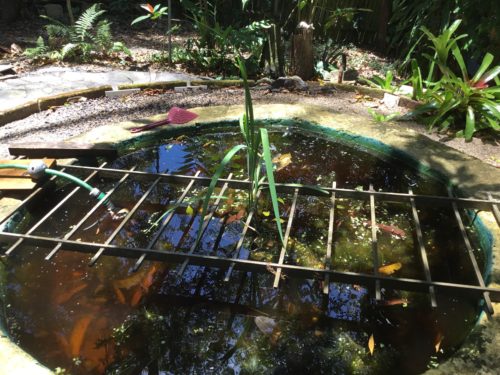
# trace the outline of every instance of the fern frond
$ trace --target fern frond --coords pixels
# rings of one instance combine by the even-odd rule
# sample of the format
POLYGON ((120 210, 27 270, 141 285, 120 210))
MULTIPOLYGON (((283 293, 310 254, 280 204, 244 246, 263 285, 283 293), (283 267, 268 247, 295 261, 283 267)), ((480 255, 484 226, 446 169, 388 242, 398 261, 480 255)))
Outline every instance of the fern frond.
POLYGON ((95 43, 100 49, 107 50, 111 48, 113 44, 110 24, 107 20, 103 20, 98 23, 96 29, 95 38, 95 43))
POLYGON ((77 50, 79 49, 79 45, 74 43, 67 43, 61 50, 60 55, 61 53, 61 59, 65 60, 64 59, 66 58, 76 54, 77 50))
POLYGON ((48 36, 48 44, 51 49, 56 49, 69 42, 71 38, 71 28, 65 25, 54 24, 50 24, 45 26, 46 31, 48 36))
POLYGON ((84 12, 82 14, 75 23, 74 27, 76 40, 73 40, 73 43, 77 41, 82 42, 91 36, 91 31, 96 21, 105 11, 99 9, 99 4, 95 4, 89 8, 84 12))
POLYGON ((129 56, 131 56, 131 51, 126 47, 124 43, 120 42, 114 42, 110 50, 111 53, 118 53, 122 52, 125 54, 129 56))
POLYGON ((48 47, 45 44, 44 40, 41 36, 37 39, 36 44, 37 45, 33 48, 27 48, 24 53, 28 58, 33 59, 37 59, 42 57, 45 56, 48 51, 48 47))

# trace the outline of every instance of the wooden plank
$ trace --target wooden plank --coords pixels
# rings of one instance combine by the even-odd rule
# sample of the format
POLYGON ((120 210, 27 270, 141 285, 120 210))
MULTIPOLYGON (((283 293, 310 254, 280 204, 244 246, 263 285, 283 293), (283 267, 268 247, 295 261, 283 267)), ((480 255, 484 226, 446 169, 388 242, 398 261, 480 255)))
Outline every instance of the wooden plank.
MULTIPOLYGON (((39 182, 35 180, 32 180, 30 176, 26 175, 26 171, 22 169, 10 168, 6 169, 0 169, 0 190, 10 190, 8 191, 17 190, 32 190, 39 182)), ((22 160, 7 160, 3 159, 5 160, 0 160, 0 164, 14 164, 29 165, 33 160, 24 159, 22 160)), ((49 168, 53 167, 56 163, 56 159, 42 159, 49 168)))
POLYGON ((111 146, 105 145, 96 145, 88 143, 64 142, 33 142, 29 143, 17 143, 9 145, 8 149, 10 154, 16 156, 23 155, 30 158, 50 157, 57 158, 88 157, 106 157, 113 158, 117 156, 117 150, 111 146))

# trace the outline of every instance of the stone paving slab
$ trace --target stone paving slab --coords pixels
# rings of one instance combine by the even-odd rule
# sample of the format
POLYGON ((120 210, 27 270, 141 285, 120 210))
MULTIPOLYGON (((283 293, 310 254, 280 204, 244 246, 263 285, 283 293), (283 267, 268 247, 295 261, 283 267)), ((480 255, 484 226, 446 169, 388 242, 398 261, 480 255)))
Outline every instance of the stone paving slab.
POLYGON ((84 88, 88 88, 109 85, 113 87, 123 84, 146 83, 160 81, 183 81, 200 79, 199 77, 182 73, 160 72, 113 71, 101 72, 84 72, 72 70, 65 68, 48 68, 34 73, 30 73, 19 77, 4 81, 0 81, 0 111, 4 111, 15 107, 40 97, 54 95, 84 88))

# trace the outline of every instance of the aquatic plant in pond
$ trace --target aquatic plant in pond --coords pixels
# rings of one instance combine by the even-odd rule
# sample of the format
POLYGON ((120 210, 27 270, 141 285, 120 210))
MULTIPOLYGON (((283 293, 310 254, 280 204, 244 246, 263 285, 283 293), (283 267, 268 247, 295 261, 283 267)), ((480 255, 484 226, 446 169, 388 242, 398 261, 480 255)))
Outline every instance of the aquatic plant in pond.
MULTIPOLYGON (((258 127, 257 123, 254 118, 252 101, 248 83, 246 69, 241 57, 237 60, 244 83, 245 97, 245 112, 241 117, 239 123, 241 133, 244 139, 245 143, 234 146, 224 157, 212 178, 202 205, 202 209, 201 218, 204 219, 208 210, 208 206, 217 183, 227 165, 236 154, 241 150, 246 150, 247 173, 250 184, 248 191, 248 211, 255 209, 256 200, 258 192, 264 182, 267 181, 278 232, 281 242, 284 242, 283 234, 279 210, 279 206, 273 172, 273 166, 267 129, 258 127), (261 171, 263 163, 265 164, 266 176, 261 178, 261 171)), ((199 242, 203 233, 201 226, 197 238, 197 243, 199 242)))

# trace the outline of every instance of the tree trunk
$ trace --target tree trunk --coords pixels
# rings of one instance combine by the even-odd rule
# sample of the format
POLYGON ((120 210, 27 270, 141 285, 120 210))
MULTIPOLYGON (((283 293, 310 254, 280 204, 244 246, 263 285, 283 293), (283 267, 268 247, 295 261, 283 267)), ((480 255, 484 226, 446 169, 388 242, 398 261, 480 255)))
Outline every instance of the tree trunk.
POLYGON ((381 0, 380 8, 381 10, 380 16, 378 22, 377 42, 377 46, 380 51, 385 51, 387 46, 387 40, 388 24, 390 20, 392 12, 392 1, 388 0, 381 0))
POLYGON ((311 26, 306 28, 299 28, 293 36, 292 57, 292 68, 291 70, 292 74, 300 76, 304 80, 309 80, 313 77, 314 73, 313 39, 313 29, 311 26))
POLYGON ((75 23, 74 17, 73 13, 71 0, 66 0, 66 5, 68 13, 69 20, 71 25, 74 25, 75 23))

